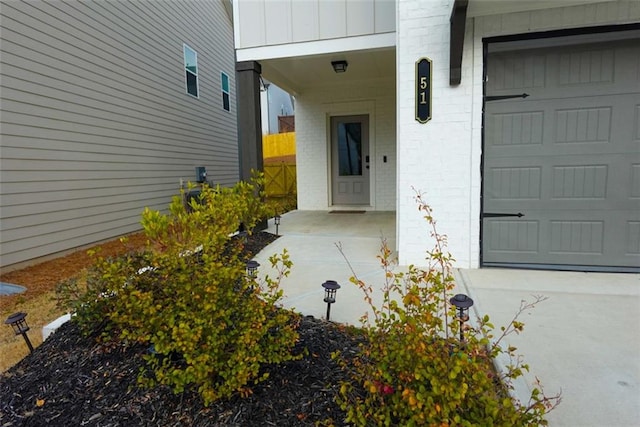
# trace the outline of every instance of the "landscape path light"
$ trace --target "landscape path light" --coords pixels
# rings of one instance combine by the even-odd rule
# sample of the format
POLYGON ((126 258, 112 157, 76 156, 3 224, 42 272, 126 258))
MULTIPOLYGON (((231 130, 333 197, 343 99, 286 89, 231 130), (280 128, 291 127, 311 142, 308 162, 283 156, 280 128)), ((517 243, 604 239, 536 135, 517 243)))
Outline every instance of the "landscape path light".
POLYGON ((335 303, 337 290, 341 288, 341 287, 336 281, 332 280, 326 280, 322 285, 325 291, 325 295, 324 300, 327 304, 326 320, 330 320, 330 314, 331 304, 335 303))
POLYGON ((274 218, 274 222, 276 227, 276 236, 279 236, 279 227, 281 219, 281 216, 278 214, 276 214, 274 218))
POLYGON ((27 314, 23 312, 19 312, 11 315, 5 320, 5 324, 11 325, 11 326, 15 333, 15 335, 22 335, 31 353, 34 351, 33 347, 27 335, 27 331, 30 329, 26 321, 27 314))
POLYGON ((460 342, 464 342, 463 327, 464 323, 469 320, 469 309, 474 303, 471 298, 464 294, 457 294, 450 299, 450 303, 456 307, 456 317, 460 324, 460 342))
POLYGON ((251 260, 246 263, 246 268, 247 276, 252 280, 256 278, 257 276, 257 271, 260 266, 260 263, 254 260, 251 260))

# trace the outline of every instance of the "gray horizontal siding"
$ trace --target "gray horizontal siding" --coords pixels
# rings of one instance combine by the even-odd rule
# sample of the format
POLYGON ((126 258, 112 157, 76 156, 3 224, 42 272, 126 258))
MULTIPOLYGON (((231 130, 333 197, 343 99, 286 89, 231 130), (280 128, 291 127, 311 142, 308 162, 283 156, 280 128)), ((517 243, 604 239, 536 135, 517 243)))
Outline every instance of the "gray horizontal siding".
POLYGON ((206 166, 210 181, 224 185, 234 184, 238 178, 238 160, 235 93, 235 69, 232 26, 221 1, 124 2, 14 2, 3 2, 2 10, 0 104, 0 267, 71 249, 138 230, 141 210, 145 207, 165 209, 182 181, 193 180, 195 166, 206 166), (199 99, 186 94, 183 65, 183 42, 198 52, 199 99), (225 72, 230 78, 231 112, 223 111, 220 72, 225 72))

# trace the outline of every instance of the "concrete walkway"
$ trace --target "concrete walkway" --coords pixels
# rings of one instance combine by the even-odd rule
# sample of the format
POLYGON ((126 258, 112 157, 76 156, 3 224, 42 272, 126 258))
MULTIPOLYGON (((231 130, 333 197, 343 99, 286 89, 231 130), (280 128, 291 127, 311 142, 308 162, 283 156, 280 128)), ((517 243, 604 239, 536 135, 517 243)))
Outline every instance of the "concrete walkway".
MULTIPOLYGON (((474 299, 476 315, 489 314, 496 327, 508 324, 519 308, 521 300, 531 301, 534 295, 542 295, 549 298, 520 318, 525 324, 524 334, 509 336, 509 344, 515 345, 531 368, 531 375, 516 384, 516 395, 522 399, 528 397, 528 388, 537 375, 549 395, 562 391, 563 402, 547 416, 551 426, 581 427, 586 426, 640 426, 640 274, 559 272, 501 269, 456 270, 457 286, 474 299)), ((286 295, 284 304, 306 314, 324 318, 326 310, 321 284, 329 278, 343 285, 331 310, 331 320, 343 323, 358 324, 358 318, 367 311, 361 291, 349 282, 352 272, 335 244, 340 243, 342 250, 360 279, 379 288, 383 284, 384 276, 378 259, 381 237, 386 237, 390 248, 395 248, 395 214, 390 212, 340 213, 294 211, 283 215, 279 231, 282 236, 256 257, 261 264, 260 275, 273 275, 269 268, 268 256, 287 248, 294 264, 291 275, 281 283, 286 295)), ((275 232, 275 226, 269 221, 269 232, 275 232)))

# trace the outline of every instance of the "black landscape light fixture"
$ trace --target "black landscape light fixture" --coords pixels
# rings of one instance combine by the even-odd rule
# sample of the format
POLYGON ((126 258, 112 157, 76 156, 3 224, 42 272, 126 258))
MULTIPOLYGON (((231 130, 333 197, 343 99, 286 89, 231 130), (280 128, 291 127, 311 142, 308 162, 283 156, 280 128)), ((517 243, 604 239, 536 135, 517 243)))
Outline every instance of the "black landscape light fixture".
POLYGON ((257 271, 260 266, 260 263, 254 260, 251 260, 246 263, 246 270, 248 278, 252 280, 256 278, 257 276, 257 271))
POLYGON ((276 236, 279 236, 279 227, 281 219, 281 216, 278 214, 277 213, 274 217, 274 221, 276 228, 276 236))
POLYGON ((27 333, 30 329, 26 321, 27 314, 23 312, 19 312, 11 315, 5 320, 5 324, 11 325, 12 328, 16 335, 22 335, 31 353, 34 351, 33 347, 27 335, 27 333))
POLYGON ((464 323, 469 320, 469 309, 474 303, 471 298, 464 294, 457 294, 450 299, 450 303, 455 306, 457 311, 456 316, 457 319, 460 323, 460 342, 464 342, 463 327, 464 323))
POLYGON ((327 304, 326 320, 330 320, 330 312, 331 304, 335 303, 337 290, 341 288, 341 287, 336 281, 332 280, 326 280, 322 285, 325 291, 325 295, 324 300, 327 304))
POLYGON ((337 61, 332 61, 331 64, 333 68, 335 73, 343 73, 347 71, 348 63, 346 60, 339 60, 337 61))

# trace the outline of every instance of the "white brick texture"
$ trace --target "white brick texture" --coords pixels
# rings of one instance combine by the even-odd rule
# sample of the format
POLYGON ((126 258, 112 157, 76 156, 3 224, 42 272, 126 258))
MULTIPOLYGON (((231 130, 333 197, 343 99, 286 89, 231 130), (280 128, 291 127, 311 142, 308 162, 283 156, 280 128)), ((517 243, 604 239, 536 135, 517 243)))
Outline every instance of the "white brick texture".
POLYGON ((402 264, 425 264, 426 251, 434 246, 427 227, 414 199, 415 191, 423 193, 424 198, 433 208, 439 232, 449 236, 449 248, 459 265, 467 266, 472 264, 469 249, 473 240, 470 214, 472 193, 471 188, 473 162, 471 150, 472 142, 473 82, 469 70, 472 49, 469 36, 465 45, 462 84, 456 87, 449 86, 449 21, 453 1, 434 2, 408 1, 398 1, 398 89, 397 93, 398 115, 398 181, 397 219, 399 257, 402 264), (415 121, 415 64, 422 56, 432 59, 432 118, 426 125, 415 121))

